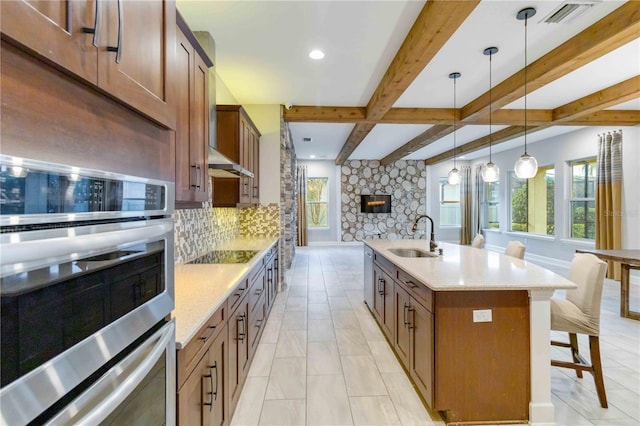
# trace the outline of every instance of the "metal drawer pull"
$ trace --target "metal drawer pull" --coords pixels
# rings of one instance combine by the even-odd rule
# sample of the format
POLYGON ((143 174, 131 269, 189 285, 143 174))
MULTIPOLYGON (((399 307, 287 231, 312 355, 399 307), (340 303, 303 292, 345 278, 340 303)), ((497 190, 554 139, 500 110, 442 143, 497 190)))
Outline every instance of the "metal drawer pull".
MULTIPOLYGON (((409 329, 413 329, 414 327, 413 325, 413 321, 408 321, 407 328, 409 329)), ((414 308, 413 310, 409 305, 408 310, 408 312, 412 313, 414 312, 414 308)), ((411 318, 412 317, 407 318, 410 320, 411 318)))
POLYGON ((93 34, 92 41, 92 45, 97 48, 99 44, 99 38, 100 28, 99 28, 101 21, 101 8, 99 4, 99 0, 95 0, 95 7, 94 26, 93 28, 83 27, 82 29, 83 33, 89 34, 93 34))
POLYGON ((406 284, 411 288, 415 288, 419 286, 417 285, 412 281, 408 280, 409 281, 405 281, 405 285, 406 284))
POLYGON ((237 320, 238 322, 242 322, 243 328, 242 327, 242 332, 238 333, 238 340, 243 341, 246 334, 246 332, 244 314, 242 314, 237 320))
POLYGON ((212 396, 211 397, 210 402, 206 403, 206 402, 202 404, 209 407, 209 411, 212 411, 213 401, 214 401, 213 382, 213 376, 211 371, 211 367, 209 367, 209 374, 204 376, 204 377, 209 379, 211 392, 207 392, 207 394, 212 396))
POLYGON ((113 47, 114 46, 108 46, 106 51, 112 52, 116 52, 116 63, 121 63, 122 48, 123 26, 124 24, 123 19, 122 4, 122 0, 117 0, 118 12, 118 31, 117 46, 113 47))
POLYGON ((406 329, 409 323, 407 318, 408 316, 407 314, 409 306, 406 302, 404 305, 403 314, 403 316, 404 324, 405 327, 406 329))
POLYGON ((381 285, 381 289, 379 291, 379 295, 385 295, 385 291, 386 281, 383 279, 378 280, 380 281, 381 285))
POLYGON ((257 289, 255 293, 256 296, 258 296, 262 294, 263 290, 264 289, 257 289))

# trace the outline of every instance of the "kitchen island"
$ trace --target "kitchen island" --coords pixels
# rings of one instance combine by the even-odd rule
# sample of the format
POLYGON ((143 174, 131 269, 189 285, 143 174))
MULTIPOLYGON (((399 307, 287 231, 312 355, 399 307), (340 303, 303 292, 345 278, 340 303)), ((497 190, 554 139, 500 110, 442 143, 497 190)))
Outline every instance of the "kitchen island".
POLYGON ((520 422, 534 424, 553 424, 555 420, 550 390, 550 298, 555 289, 575 289, 575 284, 560 276, 523 260, 484 250, 442 242, 443 255, 429 254, 428 240, 371 240, 364 243, 372 250, 373 271, 364 272, 374 282, 365 284, 365 301, 425 402, 433 409, 440 411, 449 423, 479 423, 520 422))

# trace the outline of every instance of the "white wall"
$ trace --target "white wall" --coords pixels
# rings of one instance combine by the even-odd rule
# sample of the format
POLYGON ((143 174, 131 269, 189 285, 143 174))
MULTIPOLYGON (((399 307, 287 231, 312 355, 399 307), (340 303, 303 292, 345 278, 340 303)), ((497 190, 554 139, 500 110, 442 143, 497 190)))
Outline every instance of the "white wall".
POLYGON ((281 109, 280 105, 243 105, 247 113, 258 129, 261 133, 260 142, 260 162, 259 166, 260 188, 260 204, 280 203, 280 113, 281 109))
POLYGON ((328 193, 329 197, 328 216, 327 220, 329 226, 325 228, 308 229, 308 244, 316 243, 335 242, 339 241, 339 196, 339 170, 334 161, 318 160, 298 160, 298 165, 307 165, 307 177, 328 177, 328 193))
POLYGON ((216 73, 216 105, 239 105, 239 104, 234 95, 230 91, 226 85, 217 72, 216 73))
MULTIPOLYGON (((513 170, 514 163, 523 151, 522 147, 494 154, 493 161, 500 167, 500 231, 486 231, 486 243, 489 248, 501 249, 511 240, 521 240, 527 247, 527 258, 568 266, 576 249, 594 247, 595 243, 570 238, 569 227, 570 171, 567 161, 597 156, 597 134, 620 129, 608 127, 589 127, 528 145, 528 152, 536 158, 539 166, 554 165, 556 186, 555 197, 555 236, 545 236, 508 232, 509 199, 508 194, 508 172, 513 170)), ((637 248, 640 235, 640 168, 637 163, 640 158, 640 127, 623 127, 623 201, 622 242, 623 248, 637 248)), ((473 160, 473 166, 487 162, 488 158, 473 160)), ((432 167, 437 168, 442 167, 442 163, 432 167)), ((447 169, 451 164, 444 163, 447 169)))

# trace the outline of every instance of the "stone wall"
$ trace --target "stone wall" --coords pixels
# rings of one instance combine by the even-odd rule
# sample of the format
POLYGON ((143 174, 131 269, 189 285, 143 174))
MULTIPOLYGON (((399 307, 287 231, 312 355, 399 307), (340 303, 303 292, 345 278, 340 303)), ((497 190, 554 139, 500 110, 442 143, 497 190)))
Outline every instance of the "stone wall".
POLYGON ((423 161, 415 160, 400 160, 388 166, 382 166, 377 160, 349 160, 341 167, 341 240, 347 242, 374 238, 391 239, 413 239, 424 238, 424 223, 419 224, 421 231, 414 233, 411 229, 416 216, 426 212, 426 168, 423 161), (386 194, 391 195, 392 212, 385 214, 360 213, 360 197, 364 194, 386 194))
POLYGON ((281 107, 280 148, 280 180, 281 190, 280 213, 281 247, 282 258, 281 262, 285 269, 290 269, 295 253, 295 249, 297 233, 297 221, 296 214, 297 210, 295 188, 296 155, 288 123, 284 121, 281 107))

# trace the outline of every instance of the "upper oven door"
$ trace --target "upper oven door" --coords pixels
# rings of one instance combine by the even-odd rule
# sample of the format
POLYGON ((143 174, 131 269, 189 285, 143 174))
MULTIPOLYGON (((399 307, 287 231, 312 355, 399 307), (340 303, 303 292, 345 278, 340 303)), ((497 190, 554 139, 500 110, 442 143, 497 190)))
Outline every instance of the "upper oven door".
POLYGON ((0 155, 0 226, 69 222, 150 216, 166 216, 172 214, 174 209, 174 183, 114 173, 0 155))

